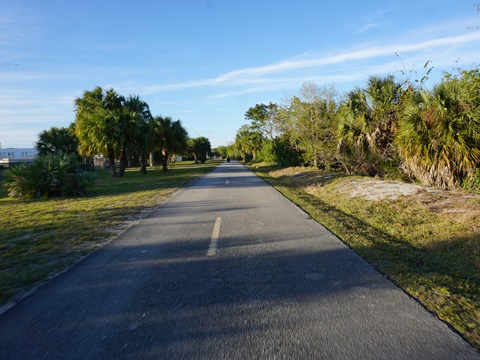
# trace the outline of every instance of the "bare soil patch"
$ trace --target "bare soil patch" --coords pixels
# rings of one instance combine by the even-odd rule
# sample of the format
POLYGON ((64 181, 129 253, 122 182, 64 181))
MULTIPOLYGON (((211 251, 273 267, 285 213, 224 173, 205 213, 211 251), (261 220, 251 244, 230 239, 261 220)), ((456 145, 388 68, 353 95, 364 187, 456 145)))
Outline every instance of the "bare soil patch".
POLYGON ((332 173, 319 173, 318 171, 305 168, 305 171, 299 171, 299 168, 288 168, 274 171, 272 175, 294 182, 303 187, 309 193, 313 194, 318 187, 322 187, 335 180, 336 185, 331 188, 332 191, 348 194, 353 198, 361 198, 372 201, 387 200, 395 200, 401 197, 410 196, 415 196, 416 202, 425 205, 430 211, 438 213, 450 213, 478 215, 480 212, 480 195, 456 190, 445 190, 404 182, 352 176, 352 177, 340 175, 332 173))

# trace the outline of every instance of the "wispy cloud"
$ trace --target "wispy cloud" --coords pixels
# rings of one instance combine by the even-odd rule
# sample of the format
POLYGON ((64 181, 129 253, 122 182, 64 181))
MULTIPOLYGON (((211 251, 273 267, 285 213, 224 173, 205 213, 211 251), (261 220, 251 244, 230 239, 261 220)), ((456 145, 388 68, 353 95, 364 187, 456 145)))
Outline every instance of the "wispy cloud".
MULTIPOLYGON (((336 54, 316 57, 311 55, 305 55, 262 66, 246 68, 231 71, 215 78, 189 81, 182 83, 157 85, 144 88, 144 93, 152 93, 184 89, 188 88, 249 85, 270 84, 285 85, 285 83, 296 83, 300 79, 293 77, 281 78, 271 77, 271 75, 288 74, 297 71, 311 70, 322 71, 328 66, 347 66, 362 61, 378 61, 387 57, 394 57, 396 53, 407 56, 424 52, 431 55, 434 50, 440 55, 453 48, 480 41, 480 32, 472 32, 463 35, 444 37, 417 42, 370 46, 352 51, 340 52, 336 54)), ((325 80, 342 81, 342 74, 337 74, 329 80, 329 75, 321 76, 325 80)), ((352 81, 354 74, 348 73, 348 79, 352 81)), ((216 97, 222 97, 228 94, 224 92, 216 97)), ((239 90, 236 95, 249 90, 239 90)), ((423 62, 435 59, 423 58, 423 62)), ((365 76, 365 68, 362 68, 362 75, 365 76)), ((375 65, 374 68, 379 69, 382 65, 375 65)), ((335 70, 330 68, 330 72, 335 70)), ((255 91, 254 87, 251 91, 255 91)))
POLYGON ((368 22, 368 23, 356 28, 356 29, 358 33, 362 33, 367 31, 373 28, 377 28, 380 27, 380 24, 375 22, 368 22))
POLYGON ((350 24, 346 27, 351 28, 358 33, 363 33, 369 30, 374 28, 378 28, 382 26, 382 21, 385 16, 393 10, 392 8, 382 8, 374 12, 370 17, 364 18, 360 25, 354 24, 350 24))

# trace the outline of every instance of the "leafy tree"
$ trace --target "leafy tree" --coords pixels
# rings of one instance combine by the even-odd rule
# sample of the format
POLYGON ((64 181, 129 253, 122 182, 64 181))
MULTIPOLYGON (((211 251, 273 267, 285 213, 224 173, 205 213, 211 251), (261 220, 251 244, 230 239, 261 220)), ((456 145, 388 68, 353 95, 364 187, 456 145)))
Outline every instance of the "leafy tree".
MULTIPOLYGON (((281 160, 277 151, 277 143, 280 136, 283 135, 283 124, 282 119, 279 115, 280 110, 279 106, 275 103, 270 102, 268 105, 264 104, 256 104, 255 106, 248 109, 245 114, 245 118, 251 122, 251 128, 261 134, 265 138, 264 143, 268 144, 267 147, 272 152, 272 156, 275 160, 275 162, 279 162, 281 160)), ((261 151, 264 152, 266 148, 261 151)))
POLYGON ((128 136, 125 124, 127 117, 125 113, 124 102, 126 100, 112 89, 104 90, 100 87, 97 87, 93 90, 84 92, 82 97, 77 98, 75 101, 76 111, 75 132, 80 144, 80 153, 86 156, 92 156, 101 154, 108 158, 110 166, 110 173, 113 178, 117 176, 115 163, 115 159, 121 154, 128 136))
POLYGON ((171 117, 164 117, 158 116, 153 119, 154 123, 153 128, 153 140, 154 148, 160 151, 162 155, 162 170, 167 173, 168 169, 168 160, 170 155, 176 153, 178 154, 184 152, 187 148, 188 133, 182 125, 180 120, 173 121, 171 117))
POLYGON ((480 161, 480 106, 478 88, 470 85, 480 83, 480 78, 478 72, 465 72, 458 78, 447 78, 431 91, 424 90, 417 96, 413 97, 400 121, 396 142, 403 159, 403 167, 407 174, 421 180, 424 184, 446 188, 458 186, 465 180, 472 180, 476 169, 480 161))
POLYGON ((281 113, 288 118, 285 122, 287 131, 285 132, 297 151, 302 154, 303 162, 321 168, 329 168, 336 157, 336 133, 335 135, 337 102, 336 101, 337 94, 333 87, 326 87, 320 88, 313 84, 305 83, 300 92, 300 97, 294 96, 291 100, 287 108, 281 113))
POLYGON ((245 118, 251 121, 251 127, 261 132, 263 136, 273 141, 276 137, 280 135, 281 131, 281 125, 279 121, 278 114, 279 108, 277 104, 270 102, 268 105, 264 104, 258 104, 251 108, 249 108, 245 114, 245 118))
POLYGON ((203 137, 198 137, 196 138, 189 138, 187 143, 188 147, 188 153, 192 154, 195 159, 195 163, 202 162, 200 163, 205 163, 208 153, 211 152, 211 146, 210 142, 207 138, 203 137))
POLYGON ((74 133, 74 129, 73 124, 68 128, 61 128, 53 127, 48 130, 43 130, 39 135, 38 141, 36 143, 36 149, 39 155, 43 155, 52 154, 58 152, 66 154, 71 154, 78 155, 78 141, 74 133))

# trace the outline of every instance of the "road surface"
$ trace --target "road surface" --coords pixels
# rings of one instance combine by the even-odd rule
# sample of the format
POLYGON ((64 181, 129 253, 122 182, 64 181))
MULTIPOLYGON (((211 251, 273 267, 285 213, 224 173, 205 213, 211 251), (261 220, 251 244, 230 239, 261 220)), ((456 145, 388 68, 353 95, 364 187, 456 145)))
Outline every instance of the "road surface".
POLYGON ((104 247, 53 279, 0 316, 0 359, 331 359, 480 359, 480 355, 455 333, 381 275, 323 227, 240 164, 232 162, 220 165, 211 173, 179 193, 164 205, 104 247))

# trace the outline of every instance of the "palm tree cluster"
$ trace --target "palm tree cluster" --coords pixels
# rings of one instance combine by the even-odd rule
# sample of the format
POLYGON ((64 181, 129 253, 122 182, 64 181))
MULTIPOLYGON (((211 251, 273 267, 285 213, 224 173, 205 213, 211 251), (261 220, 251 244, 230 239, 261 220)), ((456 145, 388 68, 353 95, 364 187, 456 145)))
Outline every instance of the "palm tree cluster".
POLYGON ((468 70, 460 70, 455 74, 446 73, 441 82, 428 91, 424 86, 425 77, 415 85, 411 81, 401 82, 391 75, 370 77, 365 88, 357 88, 340 97, 332 87, 319 88, 311 84, 305 84, 298 95, 291 98, 284 104, 258 104, 246 112, 245 117, 252 123, 239 129, 235 145, 244 158, 249 158, 255 161, 268 161, 264 149, 269 148, 271 162, 287 165, 309 165, 325 169, 334 169, 374 176, 401 176, 420 181, 425 185, 452 188, 480 182, 480 68, 468 70), (265 129, 276 129, 275 135, 265 129))
POLYGON ((91 91, 85 91, 82 97, 75 99, 76 113, 76 119, 74 124, 75 134, 78 139, 80 154, 89 157, 102 154, 108 160, 112 177, 117 177, 116 164, 117 160, 119 164, 118 176, 123 176, 127 165, 133 161, 138 161, 140 165, 140 172, 146 173, 147 159, 153 164, 155 152, 161 154, 163 171, 168 171, 168 165, 169 156, 173 154, 180 154, 186 150, 188 135, 180 120, 174 120, 170 117, 152 116, 148 104, 137 96, 130 96, 126 98, 120 95, 113 89, 104 90, 100 86, 91 91))

